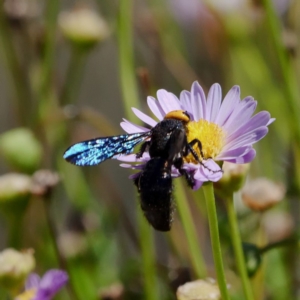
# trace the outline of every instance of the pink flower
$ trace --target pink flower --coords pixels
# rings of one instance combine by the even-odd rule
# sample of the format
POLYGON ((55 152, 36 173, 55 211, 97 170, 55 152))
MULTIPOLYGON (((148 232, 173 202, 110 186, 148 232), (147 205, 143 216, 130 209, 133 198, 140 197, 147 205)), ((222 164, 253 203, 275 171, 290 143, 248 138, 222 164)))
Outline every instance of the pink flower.
POLYGON ((41 300, 51 300, 63 286, 67 283, 68 279, 67 273, 61 270, 53 269, 46 272, 42 278, 41 278, 35 273, 30 274, 27 280, 24 293, 18 296, 16 300, 20 299, 41 300))
MULTIPOLYGON (((240 100, 240 90, 239 86, 233 86, 222 101, 221 85, 213 84, 206 97, 203 90, 198 82, 194 82, 190 91, 182 91, 180 95, 179 99, 173 94, 165 90, 159 90, 157 93, 157 100, 152 97, 148 97, 147 101, 150 109, 158 121, 147 115, 135 108, 131 108, 137 117, 150 127, 154 127, 158 122, 162 121, 167 113, 176 110, 182 110, 187 112, 191 118, 186 127, 188 142, 196 138, 201 141, 203 158, 199 151, 198 156, 202 158, 202 163, 197 162, 190 154, 185 158, 183 168, 189 172, 193 177, 195 181, 194 189, 198 189, 205 181, 218 181, 223 175, 221 168, 217 162, 226 161, 239 164, 248 163, 252 161, 256 154, 253 145, 265 136, 268 131, 268 127, 275 119, 270 117, 269 111, 262 111, 253 116, 257 103, 251 96, 240 100)), ((150 158, 149 153, 144 153, 143 158, 137 159, 135 154, 117 157, 121 161, 140 164, 120 164, 124 167, 141 170, 150 158)), ((128 133, 145 132, 152 129, 137 125, 124 119, 120 126, 128 133)), ((175 167, 172 167, 172 177, 182 176, 175 167)), ((135 174, 130 177, 134 178, 138 175, 135 174)))

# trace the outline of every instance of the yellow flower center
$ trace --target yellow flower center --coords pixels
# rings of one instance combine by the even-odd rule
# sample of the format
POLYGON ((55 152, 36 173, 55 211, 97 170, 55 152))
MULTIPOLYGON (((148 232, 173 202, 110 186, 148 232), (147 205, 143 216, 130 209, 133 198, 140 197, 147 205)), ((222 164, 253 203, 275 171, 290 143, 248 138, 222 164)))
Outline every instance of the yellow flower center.
MULTIPOLYGON (((197 144, 194 145, 193 148, 198 155, 200 160, 204 159, 213 158, 217 156, 220 152, 224 144, 224 139, 226 134, 223 129, 216 124, 203 119, 198 120, 200 121, 191 121, 187 123, 186 128, 188 143, 196 139, 200 141, 202 145, 202 155, 199 148, 197 144)), ((198 163, 195 159, 191 153, 183 159, 188 163, 193 163, 197 164, 198 163)))
POLYGON ((16 297, 15 300, 29 300, 33 299, 33 298, 35 295, 37 291, 35 288, 33 288, 25 291, 21 294, 16 297))

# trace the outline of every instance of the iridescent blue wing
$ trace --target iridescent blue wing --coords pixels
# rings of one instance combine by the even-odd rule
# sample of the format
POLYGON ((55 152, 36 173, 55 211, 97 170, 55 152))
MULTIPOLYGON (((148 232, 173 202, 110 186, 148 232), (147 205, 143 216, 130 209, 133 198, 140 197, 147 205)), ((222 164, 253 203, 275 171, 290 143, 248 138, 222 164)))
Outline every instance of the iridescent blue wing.
POLYGON ((79 166, 90 166, 99 164, 105 160, 111 158, 115 158, 120 155, 124 155, 132 153, 136 145, 146 140, 151 135, 151 131, 146 132, 137 133, 106 137, 93 139, 74 144, 66 150, 63 157, 69 162, 79 166))

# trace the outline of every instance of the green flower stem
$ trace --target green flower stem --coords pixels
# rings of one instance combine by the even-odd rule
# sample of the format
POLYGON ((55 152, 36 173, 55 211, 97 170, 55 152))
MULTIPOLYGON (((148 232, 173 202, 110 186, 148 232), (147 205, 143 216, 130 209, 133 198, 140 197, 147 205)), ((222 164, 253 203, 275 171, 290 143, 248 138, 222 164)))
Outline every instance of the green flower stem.
POLYGON ((48 1, 47 6, 46 13, 47 11, 46 20, 46 28, 45 33, 46 31, 45 44, 45 51, 42 63, 42 68, 41 85, 42 93, 46 92, 47 89, 50 88, 52 79, 52 72, 55 65, 54 63, 55 57, 55 44, 57 25, 57 17, 59 10, 61 2, 58 0, 51 0, 53 1, 48 1))
POLYGON ((68 67, 65 81, 62 92, 60 96, 60 103, 62 106, 75 102, 76 95, 79 95, 78 91, 80 87, 80 82, 81 80, 86 59, 86 54, 87 54, 83 49, 77 48, 75 45, 72 49, 70 61, 68 65, 68 67))
POLYGON ((208 182, 207 184, 203 185, 203 189, 206 200, 207 211, 210 231, 211 242, 214 260, 217 277, 218 284, 221 294, 222 300, 230 300, 229 296, 226 281, 224 270, 220 244, 218 224, 213 187, 212 182, 208 182))
POLYGON ((193 267, 195 273, 198 278, 205 278, 207 273, 205 264, 202 252, 198 241, 196 229, 193 222, 186 195, 185 194, 183 185, 182 181, 176 185, 176 195, 178 199, 177 206, 181 219, 187 239, 191 257, 191 260, 193 267))
MULTIPOLYGON (((139 107, 138 92, 135 74, 132 34, 132 14, 133 0, 125 0, 121 1, 120 0, 118 26, 117 31, 118 39, 119 57, 120 77, 124 108, 126 117, 130 117, 132 120, 132 114, 131 107, 139 107)), ((157 294, 158 294, 155 280, 156 276, 156 269, 155 267, 156 263, 153 242, 153 230, 144 219, 141 213, 139 215, 139 224, 142 261, 142 272, 144 273, 145 299, 150 300, 154 300, 158 299, 157 294)))
POLYGON ((38 94, 38 102, 35 106, 32 113, 32 122, 39 122, 48 109, 47 107, 52 100, 51 93, 52 95, 53 79, 53 70, 55 67, 55 52, 56 40, 57 22, 57 18, 59 11, 61 2, 58 0, 53 0, 51 1, 47 1, 46 14, 45 30, 44 51, 41 61, 41 70, 39 87, 38 94))
POLYGON ((70 299, 79 300, 79 299, 75 290, 70 270, 69 269, 68 265, 63 256, 62 256, 58 246, 57 241, 55 229, 55 226, 51 215, 51 211, 50 206, 51 202, 49 198, 47 196, 43 201, 45 209, 46 219, 51 239, 52 239, 53 244, 55 252, 60 268, 66 270, 69 276, 69 281, 67 285, 67 289, 70 299))
POLYGON ((238 226, 237 217, 235 211, 233 198, 228 198, 224 201, 226 201, 227 214, 228 214, 232 243, 233 243, 233 247, 236 259, 236 263, 240 277, 241 277, 243 287, 246 300, 252 300, 255 298, 254 297, 250 282, 247 272, 244 255, 242 247, 242 243, 238 226))
POLYGON ((23 212, 16 212, 16 214, 9 214, 7 221, 9 227, 8 232, 8 246, 16 249, 21 249, 22 247, 22 233, 23 225, 22 227, 23 217, 24 216, 23 212))
POLYGON ((9 27, 7 20, 7 16, 5 15, 3 2, 0 6, 0 41, 4 56, 4 62, 6 63, 9 70, 14 87, 13 89, 16 95, 16 105, 18 117, 22 125, 27 125, 30 121, 30 115, 28 111, 31 107, 31 93, 25 73, 25 72, 22 68, 17 56, 16 50, 15 50, 12 37, 12 33, 9 27))
POLYGON ((134 58, 133 44, 132 37, 133 36, 132 29, 132 6, 133 0, 120 0, 118 27, 117 31, 118 35, 119 60, 120 66, 120 77, 125 113, 128 117, 132 115, 131 107, 139 107, 138 92, 135 73, 134 58))
POLYGON ((142 213, 139 210, 138 216, 139 230, 141 247, 142 263, 142 269, 144 282, 145 294, 145 300, 155 300, 159 299, 157 294, 156 273, 156 264, 154 254, 153 232, 153 228, 147 223, 142 213))
POLYGON ((289 106, 291 116, 290 123, 292 128, 294 128, 298 137, 298 142, 300 139, 300 127, 298 112, 300 108, 298 98, 299 100, 299 92, 297 88, 297 83, 295 74, 290 63, 289 63, 287 51, 282 41, 282 32, 279 18, 276 13, 274 7, 272 0, 263 0, 263 4, 265 9, 268 27, 272 41, 274 45, 274 50, 278 59, 279 65, 281 72, 282 77, 284 82, 282 86, 284 90, 286 97, 290 101, 285 101, 285 104, 289 106))

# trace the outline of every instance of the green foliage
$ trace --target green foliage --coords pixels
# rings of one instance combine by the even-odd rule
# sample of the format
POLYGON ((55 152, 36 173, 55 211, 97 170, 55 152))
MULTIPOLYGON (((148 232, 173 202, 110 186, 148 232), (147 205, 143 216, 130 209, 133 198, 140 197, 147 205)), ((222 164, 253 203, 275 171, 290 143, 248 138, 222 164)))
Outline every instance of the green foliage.
POLYGON ((7 131, 0 136, 0 152, 5 159, 5 161, 11 165, 12 169, 15 169, 21 172, 31 173, 38 168, 41 161, 42 155, 42 148, 40 142, 35 138, 33 133, 29 129, 25 128, 18 128, 7 131))
MULTIPOLYGON (((174 300, 177 285, 207 276, 217 277, 213 271, 212 254, 220 249, 211 249, 208 222, 213 212, 206 213, 204 198, 181 184, 176 185, 175 197, 178 204, 175 220, 171 233, 156 233, 148 226, 140 212, 137 194, 126 170, 118 168, 115 160, 93 168, 81 168, 67 164, 62 157, 65 149, 74 142, 101 136, 123 133, 118 124, 123 117, 134 122, 135 117, 131 110, 132 105, 147 112, 146 96, 154 96, 157 89, 164 88, 178 95, 181 90, 189 88, 194 80, 198 80, 207 92, 211 83, 220 82, 225 96, 231 85, 241 86, 242 98, 250 94, 257 100, 259 110, 268 110, 276 120, 265 139, 256 147, 257 157, 251 165, 248 178, 264 177, 284 183, 287 189, 284 205, 271 208, 279 215, 278 219, 269 218, 268 212, 258 213, 252 212, 243 205, 240 191, 235 191, 244 181, 244 173, 223 193, 219 193, 216 203, 222 251, 230 249, 233 241, 239 259, 235 265, 231 262, 237 258, 223 255, 225 276, 231 287, 229 291, 231 299, 251 299, 250 285, 256 299, 300 299, 297 283, 299 260, 299 246, 288 247, 261 253, 266 245, 300 234, 294 224, 299 220, 300 162, 299 88, 300 56, 297 38, 300 34, 300 2, 281 1, 285 11, 274 11, 273 1, 241 1, 238 7, 229 6, 226 1, 149 1, 141 3, 129 0, 120 1, 120 7, 113 1, 94 1, 91 7, 93 20, 72 20, 71 29, 61 23, 66 9, 71 14, 82 7, 68 7, 57 0, 45 1, 7 0, 0 10, 0 167, 1 175, 16 171, 32 180, 31 174, 40 169, 50 169, 60 174, 61 182, 49 188, 49 194, 38 193, 28 188, 24 195, 16 188, 12 197, 25 199, 20 207, 0 217, 7 222, 0 222, 1 244, 3 248, 34 249, 38 274, 42 274, 49 268, 64 268, 70 275, 70 284, 56 299, 92 300, 104 298, 104 292, 113 293, 109 288, 121 283, 123 299, 174 300), (239 275, 244 254, 251 279, 239 275), (232 189, 236 192, 229 216, 225 203, 232 200, 232 189), (105 30, 103 34, 94 30, 93 24, 102 24, 105 30), (242 254, 240 240, 251 244, 242 254), (18 10, 18 5, 26 5, 27 10, 18 10), (241 286, 248 285, 248 297, 241 286), (254 268, 249 267, 254 258, 256 264, 254 268), (280 223, 279 229, 270 230, 280 223)), ((6 200, 9 186, 5 185, 0 191, 6 200)), ((215 269, 220 268, 221 256, 215 269)), ((0 290, 0 299, 6 293, 0 290)), ((215 222, 213 230, 219 230, 215 222)))

